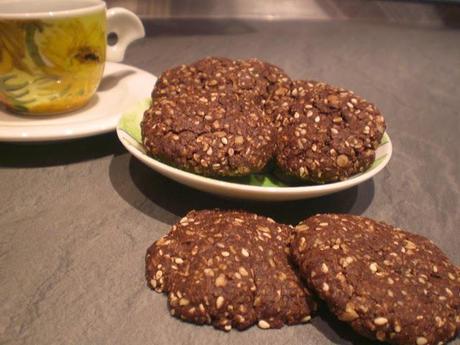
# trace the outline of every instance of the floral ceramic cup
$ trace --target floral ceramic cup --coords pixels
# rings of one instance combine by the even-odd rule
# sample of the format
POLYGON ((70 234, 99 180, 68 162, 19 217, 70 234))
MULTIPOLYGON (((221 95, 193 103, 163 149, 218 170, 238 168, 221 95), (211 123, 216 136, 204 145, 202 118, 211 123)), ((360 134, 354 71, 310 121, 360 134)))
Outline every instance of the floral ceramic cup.
POLYGON ((122 61, 127 46, 133 41, 145 35, 143 26, 139 18, 131 12, 122 8, 114 8, 107 10, 104 2, 99 0, 37 0, 0 1, 0 101, 8 110, 33 115, 62 113, 78 109, 87 103, 94 94, 101 80, 106 59, 110 61, 122 61), (118 40, 113 46, 107 46, 107 32, 117 34, 118 40))

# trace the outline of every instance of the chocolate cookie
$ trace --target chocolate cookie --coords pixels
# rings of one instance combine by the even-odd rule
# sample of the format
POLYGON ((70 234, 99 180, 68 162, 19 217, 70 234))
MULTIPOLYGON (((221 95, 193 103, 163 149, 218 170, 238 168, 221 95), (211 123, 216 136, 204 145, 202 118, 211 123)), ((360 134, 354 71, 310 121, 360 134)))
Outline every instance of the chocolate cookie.
POLYGON ((301 275, 338 318, 350 324, 355 331, 364 336, 393 344, 435 345, 443 343, 454 337, 460 326, 460 270, 428 239, 364 217, 345 215, 324 214, 312 217, 302 222, 297 226, 291 248, 294 260, 298 264, 301 275))
POLYGON ((235 61, 227 58, 209 57, 197 61, 189 65, 184 64, 165 71, 158 79, 152 92, 152 99, 157 99, 160 97, 164 97, 168 98, 185 94, 198 94, 202 92, 208 93, 213 92, 226 93, 233 92, 233 82, 227 77, 231 74, 234 75, 236 70, 235 61))
POLYGON ((202 175, 215 176, 242 176, 261 171, 271 158, 274 150, 274 131, 271 121, 264 113, 262 109, 249 99, 242 98, 237 95, 218 91, 214 92, 195 94, 184 93, 174 97, 154 99, 151 108, 146 111, 141 126, 144 146, 150 155, 177 167, 202 175))
POLYGON ((311 81, 294 81, 288 94, 276 102, 272 112, 278 132, 277 141, 276 160, 278 165, 286 174, 294 176, 304 180, 321 183, 342 180, 368 169, 375 159, 375 151, 381 140, 386 128, 384 120, 382 116, 375 106, 350 91, 323 83, 311 81))
POLYGON ((266 114, 272 117, 273 115, 273 109, 278 107, 283 98, 290 90, 292 81, 283 70, 276 66, 254 58, 253 59, 243 60, 237 60, 238 71, 236 79, 240 90, 244 90, 247 95, 249 93, 255 99, 257 104, 261 104, 266 114))
POLYGON ((265 104, 275 104, 273 94, 280 94, 279 89, 288 90, 281 85, 290 82, 283 72, 276 67, 255 59, 247 60, 232 60, 224 58, 206 58, 189 65, 182 65, 167 71, 160 77, 152 93, 152 107, 145 112, 141 125, 143 141, 147 153, 174 166, 202 175, 215 176, 241 176, 261 171, 272 157, 275 145, 275 133, 271 119, 264 111, 265 104))
POLYGON ((212 324, 216 328, 228 331, 234 328, 241 330, 245 329, 256 323, 261 328, 279 328, 286 324, 294 324, 309 321, 315 306, 308 291, 303 286, 288 261, 288 248, 292 229, 288 226, 277 224, 271 219, 244 212, 209 210, 190 212, 175 225, 168 234, 157 241, 148 249, 146 257, 146 278, 148 283, 156 292, 168 292, 168 302, 171 314, 184 320, 198 324, 212 324))
POLYGON ((264 106, 266 103, 271 108, 273 104, 279 96, 286 94, 290 86, 290 79, 283 70, 276 66, 254 58, 245 60, 234 60, 226 58, 214 57, 207 57, 189 65, 181 65, 166 71, 159 78, 152 93, 152 98, 176 96, 185 93, 189 94, 206 93, 214 92, 227 94, 231 93, 246 98, 251 98, 258 105, 264 106))

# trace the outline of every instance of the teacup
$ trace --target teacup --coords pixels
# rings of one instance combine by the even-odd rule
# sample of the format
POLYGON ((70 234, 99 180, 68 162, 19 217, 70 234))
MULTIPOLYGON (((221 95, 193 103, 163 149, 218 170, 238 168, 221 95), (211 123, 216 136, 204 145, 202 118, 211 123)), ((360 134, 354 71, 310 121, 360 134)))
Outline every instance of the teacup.
POLYGON ((146 35, 140 19, 133 13, 123 8, 114 8, 107 10, 104 2, 99 0, 49 0, 31 1, 17 0, 0 2, 0 102, 9 110, 30 115, 53 114, 72 111, 85 105, 95 93, 103 74, 105 61, 122 61, 127 46, 133 41, 146 35), (115 33, 119 39, 114 45, 107 46, 107 33, 115 33))

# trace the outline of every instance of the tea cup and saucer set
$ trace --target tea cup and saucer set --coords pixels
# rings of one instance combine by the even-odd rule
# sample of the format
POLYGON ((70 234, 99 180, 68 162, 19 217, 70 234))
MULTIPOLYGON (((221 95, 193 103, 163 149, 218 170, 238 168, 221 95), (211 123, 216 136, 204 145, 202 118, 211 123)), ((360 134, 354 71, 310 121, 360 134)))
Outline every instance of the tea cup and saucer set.
POLYGON ((78 138, 114 131, 122 113, 138 100, 148 98, 156 80, 155 76, 138 68, 121 63, 129 44, 145 36, 144 28, 140 19, 132 12, 123 8, 107 8, 102 0, 77 0, 65 1, 53 0, 31 1, 6 0, 0 3, 0 142, 30 142, 55 141, 78 138), (114 44, 108 46, 107 39, 109 33, 118 38, 114 44))

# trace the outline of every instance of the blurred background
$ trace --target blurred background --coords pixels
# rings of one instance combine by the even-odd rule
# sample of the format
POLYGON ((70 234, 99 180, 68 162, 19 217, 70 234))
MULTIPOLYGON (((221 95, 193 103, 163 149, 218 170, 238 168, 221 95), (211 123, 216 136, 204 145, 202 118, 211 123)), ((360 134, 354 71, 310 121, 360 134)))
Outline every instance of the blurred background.
POLYGON ((414 23, 419 24, 452 26, 460 27, 460 1, 390 1, 350 0, 107 0, 108 7, 120 6, 128 8, 145 18, 242 18, 274 20, 301 19, 315 19, 319 20, 332 19, 339 19, 370 20, 401 23, 414 23))

